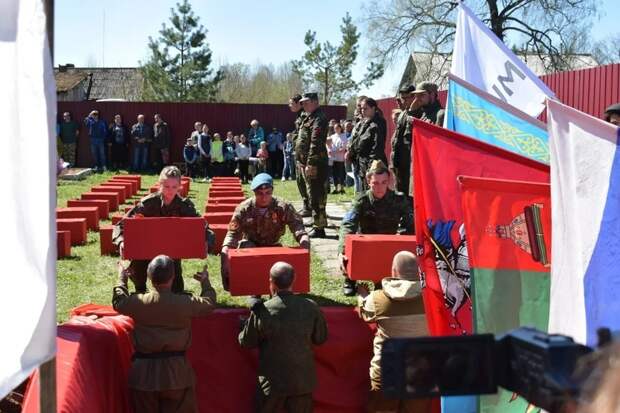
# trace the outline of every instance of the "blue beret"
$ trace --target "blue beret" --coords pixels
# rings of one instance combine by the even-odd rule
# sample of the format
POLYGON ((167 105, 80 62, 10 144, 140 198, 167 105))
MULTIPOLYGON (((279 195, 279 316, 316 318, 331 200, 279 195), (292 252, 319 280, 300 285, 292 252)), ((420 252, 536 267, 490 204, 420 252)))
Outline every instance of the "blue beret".
POLYGON ((273 188, 273 180, 271 176, 269 174, 265 173, 261 173, 257 175, 256 175, 252 181, 251 184, 251 188, 253 191, 264 185, 267 185, 273 188))

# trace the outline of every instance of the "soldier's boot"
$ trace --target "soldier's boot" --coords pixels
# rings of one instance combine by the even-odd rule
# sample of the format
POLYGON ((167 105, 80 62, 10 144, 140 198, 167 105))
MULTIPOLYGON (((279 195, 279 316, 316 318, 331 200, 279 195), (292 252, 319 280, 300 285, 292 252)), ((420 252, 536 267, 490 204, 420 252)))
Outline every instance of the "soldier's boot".
POLYGON ((357 291, 357 285, 356 281, 351 279, 347 277, 344 281, 343 286, 343 294, 346 296, 351 297, 356 295, 357 291))
POLYGON ((322 228, 318 228, 314 227, 308 234, 309 238, 325 238, 327 237, 324 229, 322 228))
POLYGON ((312 211, 309 206, 308 203, 304 202, 304 205, 301 211, 300 210, 300 215, 305 218, 306 217, 311 217, 312 215, 312 211))

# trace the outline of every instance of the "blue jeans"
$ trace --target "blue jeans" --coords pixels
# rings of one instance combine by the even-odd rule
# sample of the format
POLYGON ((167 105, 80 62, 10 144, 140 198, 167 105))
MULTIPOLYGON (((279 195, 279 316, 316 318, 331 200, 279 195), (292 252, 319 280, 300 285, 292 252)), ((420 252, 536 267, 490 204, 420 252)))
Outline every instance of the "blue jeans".
POLYGON ((91 139, 90 144, 91 152, 95 168, 102 170, 106 166, 105 147, 104 141, 99 139, 95 140, 91 139))
POLYGON ((295 162, 294 155, 289 155, 291 156, 284 156, 284 166, 282 172, 282 177, 287 179, 289 178, 296 179, 295 162))
POLYGON ((145 171, 147 167, 149 149, 148 145, 139 145, 141 144, 135 146, 133 150, 132 169, 135 171, 145 171))
POLYGON ((354 163, 350 166, 352 167, 352 171, 354 178, 354 193, 358 193, 362 192, 362 187, 361 178, 358 174, 357 168, 356 168, 354 163))

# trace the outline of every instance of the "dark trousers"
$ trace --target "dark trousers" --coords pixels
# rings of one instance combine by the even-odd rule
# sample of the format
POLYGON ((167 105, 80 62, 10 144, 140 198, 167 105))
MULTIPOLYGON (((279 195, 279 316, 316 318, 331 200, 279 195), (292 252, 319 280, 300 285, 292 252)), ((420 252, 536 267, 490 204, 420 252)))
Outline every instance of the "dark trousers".
POLYGON ((411 168, 412 164, 410 155, 407 153, 402 153, 399 157, 397 164, 394 169, 396 180, 396 185, 397 191, 401 192, 406 195, 409 195, 410 182, 411 172, 411 168))
POLYGON ((328 183, 328 169, 327 165, 318 165, 316 175, 312 177, 305 176, 309 203, 312 212, 313 220, 313 227, 319 229, 324 229, 327 225, 326 207, 328 183))
POLYGON ((90 146, 91 152, 92 158, 93 156, 94 167, 101 170, 106 166, 106 154, 105 145, 103 140, 95 140, 91 139, 90 146))
POLYGON ((135 413, 149 412, 166 413, 192 413, 197 412, 197 408, 193 386, 187 388, 181 389, 154 391, 143 391, 130 388, 130 397, 132 408, 135 413))
POLYGON ((259 413, 279 413, 283 411, 289 413, 312 413, 313 409, 313 401, 311 393, 307 394, 291 396, 265 395, 260 390, 258 393, 257 407, 256 411, 259 413))
POLYGON ((332 171, 333 181, 334 185, 339 185, 344 188, 345 180, 345 166, 344 162, 334 161, 332 167, 332 171))
POLYGON ((230 177, 234 175, 234 173, 236 162, 233 160, 225 160, 224 163, 224 176, 230 177))
POLYGON ((186 170, 186 176, 191 177, 195 177, 196 173, 196 163, 191 163, 185 162, 186 170))
POLYGON ((268 166, 268 173, 273 177, 279 177, 283 167, 283 154, 281 150, 277 149, 274 151, 269 151, 268 166))
POLYGON ((310 206, 304 171, 299 166, 296 177, 297 186, 303 202, 304 209, 310 209, 310 206))
POLYGON ((200 160, 201 158, 201 163, 203 171, 204 178, 210 178, 211 174, 211 158, 209 157, 205 157, 201 155, 200 160))
POLYGON ((250 179, 248 170, 249 168, 249 159, 243 160, 240 159, 238 162, 239 164, 239 178, 243 181, 241 182, 245 183, 250 179))
MULTIPOLYGON (((134 284, 136 293, 146 293, 147 272, 147 268, 150 261, 148 260, 131 260, 130 267, 132 268, 133 272, 131 279, 134 284)), ((181 260, 174 260, 175 266, 175 277, 170 290, 175 293, 182 293, 184 290, 184 283, 182 275, 182 269, 181 260)))

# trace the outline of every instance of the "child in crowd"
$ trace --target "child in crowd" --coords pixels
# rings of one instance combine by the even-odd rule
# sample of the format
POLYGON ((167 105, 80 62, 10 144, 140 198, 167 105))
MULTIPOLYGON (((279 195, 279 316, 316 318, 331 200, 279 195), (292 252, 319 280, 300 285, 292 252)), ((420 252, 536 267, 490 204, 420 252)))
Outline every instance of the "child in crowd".
POLYGON ((332 183, 333 157, 333 143, 331 135, 326 137, 326 145, 328 157, 328 179, 327 179, 325 184, 327 193, 330 193, 330 188, 332 183))
POLYGON ((224 176, 233 176, 235 168, 235 143, 233 139, 233 135, 230 130, 227 134, 226 139, 223 143, 223 147, 224 171, 224 176))
POLYGON ((213 134, 213 140, 211 144, 211 152, 212 172, 212 176, 221 176, 223 172, 224 157, 223 154, 223 143, 221 139, 221 135, 218 133, 213 134))
POLYGON ((267 143, 264 141, 260 143, 260 148, 257 152, 258 164, 258 173, 262 173, 266 172, 267 168, 267 161, 269 157, 269 154, 267 148, 267 143))
POLYGON ((296 178, 294 152, 293 133, 287 133, 286 140, 283 145, 284 157, 284 165, 282 173, 282 181, 289 179, 295 180, 296 178))
POLYGON ((332 144, 330 153, 328 152, 329 156, 332 161, 332 174, 334 185, 334 189, 333 194, 339 193, 344 194, 345 179, 346 175, 345 168, 345 155, 347 144, 347 139, 341 124, 338 123, 334 125, 334 133, 331 137, 332 144))
POLYGON ((196 173, 196 168, 198 161, 199 156, 199 152, 197 148, 193 143, 193 138, 188 138, 184 147, 183 152, 183 156, 185 161, 186 171, 186 176, 190 177, 194 177, 196 173))
POLYGON ((239 144, 235 147, 236 158, 238 162, 239 173, 239 177, 244 185, 245 184, 248 183, 249 175, 248 168, 249 170, 249 161, 251 153, 251 149, 248 143, 247 137, 243 133, 239 139, 239 144))

